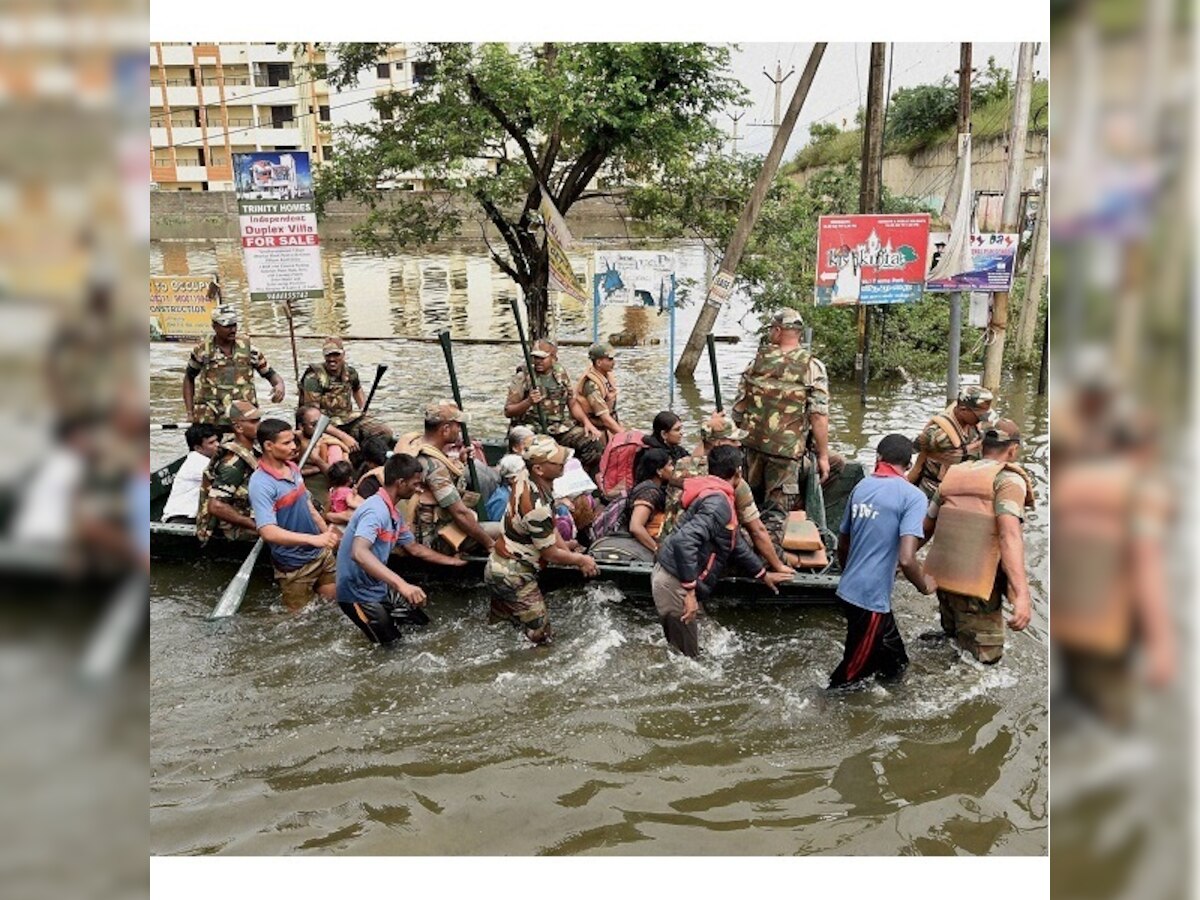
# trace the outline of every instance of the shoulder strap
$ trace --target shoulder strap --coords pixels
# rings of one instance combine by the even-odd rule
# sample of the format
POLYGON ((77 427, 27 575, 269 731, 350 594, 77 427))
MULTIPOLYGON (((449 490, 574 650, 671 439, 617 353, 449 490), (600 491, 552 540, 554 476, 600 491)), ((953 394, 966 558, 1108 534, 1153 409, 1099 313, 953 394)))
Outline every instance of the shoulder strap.
POLYGON ((1007 462, 1003 464, 1003 469, 1013 472, 1021 476, 1025 484, 1026 488, 1025 506, 1032 509, 1035 504, 1035 497, 1032 479, 1026 470, 1020 464, 1007 462))
POLYGON ((964 440, 964 436, 958 426, 957 422, 950 416, 943 414, 934 415, 931 421, 938 425, 951 440, 953 449, 959 449, 963 446, 964 440))
MULTIPOLYGON (((232 453, 238 457, 252 469, 257 468, 258 464, 258 460, 253 453, 235 441, 230 441, 220 445, 221 451, 232 453)), ((223 458, 223 454, 215 458, 219 459, 223 458)))
POLYGON ((439 449, 427 443, 422 442, 417 448, 418 455, 424 455, 442 462, 450 471, 453 477, 457 478, 461 476, 464 470, 463 465, 452 460, 439 449))

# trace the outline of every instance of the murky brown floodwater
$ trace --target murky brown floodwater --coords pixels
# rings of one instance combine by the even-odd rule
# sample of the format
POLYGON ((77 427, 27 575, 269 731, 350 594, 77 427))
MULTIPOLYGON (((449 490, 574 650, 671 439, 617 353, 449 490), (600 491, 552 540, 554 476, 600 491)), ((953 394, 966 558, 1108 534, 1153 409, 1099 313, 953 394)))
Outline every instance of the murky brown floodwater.
MULTIPOLYGON (((1035 602, 1031 628, 1010 638, 1003 663, 987 669, 915 638, 936 623, 936 603, 900 582, 894 606, 913 663, 901 683, 830 696, 821 689, 840 656, 844 625, 830 609, 715 609, 699 662, 668 654, 651 607, 627 604, 611 585, 556 593, 550 599, 558 639, 550 649, 529 650, 510 628, 485 626, 486 596, 480 588, 431 592, 432 626, 390 650, 371 648, 335 608, 313 608, 293 617, 282 612, 268 577, 255 577, 239 616, 218 625, 204 619, 235 568, 204 563, 153 566, 151 618, 151 827, 153 854, 338 852, 356 854, 1044 854, 1047 846, 1046 411, 1031 382, 1018 378, 1004 392, 1002 408, 1031 433, 1024 459, 1039 485, 1039 506, 1026 528, 1035 602)), ((434 257, 381 260, 326 247, 333 296, 300 312, 301 331, 373 336, 431 335, 448 324, 456 337, 512 336, 507 303, 509 286, 474 249, 434 257)), ((913 434, 943 402, 941 384, 878 384, 864 409, 850 385, 834 385, 832 435, 838 450, 869 462, 873 445, 890 430, 913 434)), ((450 391, 439 346, 394 339, 351 343, 351 360, 368 380, 378 361, 391 366, 372 406, 400 428, 416 428, 420 404, 450 391)), ((605 313, 602 334, 630 327, 664 339, 664 344, 619 351, 623 420, 645 424, 667 403, 666 316, 619 310, 605 313)), ((478 436, 501 435, 504 386, 520 355, 517 346, 461 345, 455 350, 464 397, 478 436)), ((218 264, 230 296, 241 290, 237 246, 188 243, 155 246, 151 273, 209 273, 218 264)), ((182 418, 178 387, 188 348, 181 343, 151 345, 153 420, 182 418)), ((296 395, 288 346, 285 321, 266 305, 250 310, 250 331, 288 383, 287 410, 296 395)), ((699 414, 713 403, 707 365, 700 365, 696 388, 678 391, 675 405, 694 441, 699 414)), ((723 392, 729 400, 754 343, 721 346, 723 392)), ((590 337, 590 310, 565 304, 559 315, 559 337, 590 337)), ((158 432, 150 440, 156 466, 183 452, 179 434, 158 432)), ((680 248, 681 276, 704 280, 703 251, 680 248)), ((717 333, 743 333, 737 306, 722 314, 717 333)), ((573 376, 581 371, 585 350, 566 347, 561 356, 573 376)), ((695 312, 690 308, 678 314, 681 346, 695 312)), ((308 340, 301 353, 316 361, 319 345, 308 340)))

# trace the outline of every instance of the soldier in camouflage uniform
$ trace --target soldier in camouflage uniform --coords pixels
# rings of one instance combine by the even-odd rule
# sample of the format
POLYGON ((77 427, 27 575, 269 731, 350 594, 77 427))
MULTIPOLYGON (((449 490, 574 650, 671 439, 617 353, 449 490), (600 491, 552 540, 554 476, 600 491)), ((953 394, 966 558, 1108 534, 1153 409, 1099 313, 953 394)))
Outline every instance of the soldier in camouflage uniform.
MULTIPOLYGON (((666 489, 665 514, 659 537, 660 542, 675 529, 682 513, 682 489, 685 478, 708 475, 707 454, 715 447, 725 445, 740 447, 747 433, 739 429, 721 413, 717 412, 703 422, 700 428, 702 442, 691 455, 678 460, 674 465, 674 474, 666 489)), ((743 477, 735 489, 735 509, 739 523, 746 531, 755 550, 773 572, 794 573, 793 569, 781 561, 776 545, 783 535, 771 535, 748 485, 743 477)))
POLYGON ((913 443, 918 455, 908 475, 910 481, 932 498, 946 471, 950 466, 968 460, 980 459, 982 441, 980 424, 990 418, 993 399, 992 393, 979 386, 967 386, 961 390, 956 403, 932 418, 913 443))
POLYGON ((841 463, 841 459, 832 460, 828 447, 829 388, 825 367, 801 343, 800 334, 805 324, 797 311, 785 308, 775 314, 769 325, 768 344, 760 349, 754 361, 743 374, 737 399, 732 410, 734 422, 749 433, 745 440, 747 479, 755 495, 765 507, 770 505, 786 514, 803 507, 807 454, 811 437, 821 483, 828 482, 832 463, 841 463))
POLYGON ((250 477, 256 469, 261 455, 255 444, 261 412, 247 401, 235 400, 226 412, 225 418, 232 423, 233 437, 221 444, 201 478, 200 499, 196 529, 197 538, 204 545, 218 528, 227 539, 236 540, 257 538, 257 529, 253 518, 248 489, 250 477))
POLYGON ((545 433, 553 437, 560 445, 571 448, 589 474, 595 475, 605 446, 595 426, 583 415, 578 422, 571 409, 572 387, 570 378, 565 368, 557 359, 557 347, 553 342, 542 340, 536 342, 530 354, 535 372, 536 387, 531 390, 530 380, 523 365, 518 368, 509 386, 504 410, 510 421, 510 427, 521 425, 531 428, 536 433, 544 433, 538 411, 539 404, 545 419, 545 433))
POLYGON ((454 554, 457 549, 443 532, 452 527, 487 552, 491 550, 495 534, 499 533, 498 523, 479 522, 474 510, 480 495, 469 489, 469 467, 449 450, 462 441, 462 423, 467 421, 466 416, 452 399, 430 402, 425 408, 423 433, 405 435, 397 445, 397 451, 412 453, 422 465, 425 473, 423 487, 410 502, 411 507, 406 515, 417 542, 443 553, 454 554))
POLYGON ((591 363, 577 382, 572 400, 571 410, 574 417, 583 423, 587 433, 607 442, 609 436, 622 433, 624 429, 619 423, 617 413, 617 386, 612 372, 615 366, 614 351, 611 344, 601 342, 590 346, 588 352, 591 363))
POLYGON ((559 445, 549 436, 537 434, 523 455, 528 467, 527 473, 516 480, 503 517, 503 537, 496 541, 485 568, 485 578, 491 597, 489 621, 493 623, 506 621, 520 629, 531 642, 539 644, 550 640, 551 632, 547 609, 537 581, 538 570, 545 564, 576 566, 588 578, 599 574, 595 560, 586 554, 569 551, 556 530, 554 519, 552 482, 561 476, 572 451, 559 445))
POLYGON ((324 341, 322 349, 324 357, 323 365, 309 365, 301 377, 300 404, 315 406, 330 418, 329 434, 347 444, 351 450, 357 449, 359 443, 374 435, 380 435, 391 445, 394 441, 394 433, 384 424, 371 416, 354 417, 354 403, 361 409, 365 404, 365 396, 357 370, 345 362, 344 344, 340 338, 330 337, 324 341))
MULTIPOLYGON (((1000 603, 1006 595, 1015 610, 1008 623, 1013 630, 1024 630, 1031 618, 1031 602, 1021 529, 1025 510, 1034 506, 1033 485, 1029 476, 1017 463, 1021 438, 1017 425, 1009 420, 1001 420, 984 433, 981 459, 958 463, 950 469, 931 502, 924 523, 924 533, 936 544, 939 537, 952 540, 958 537, 954 552, 969 557, 969 562, 981 564, 990 547, 998 548, 998 566, 989 596, 968 596, 939 586, 937 591, 942 631, 982 663, 996 663, 1002 656, 1006 624, 1000 603), (938 529, 940 512, 955 506, 978 507, 980 494, 996 522, 987 521, 982 529, 971 528, 972 535, 952 535, 938 529), (981 491, 975 485, 981 481, 991 481, 981 491)), ((940 571, 934 564, 935 546, 931 546, 926 569, 937 579, 940 571)), ((935 632, 921 636, 925 640, 942 636, 935 632)))
POLYGON ((285 391, 283 380, 270 366, 262 353, 248 341, 237 339, 237 312, 232 306, 217 306, 211 315, 214 334, 194 347, 184 373, 182 392, 188 420, 194 423, 207 423, 228 430, 231 423, 225 413, 232 401, 243 400, 256 407, 258 403, 253 377, 255 371, 273 386, 271 401, 275 403, 282 401, 285 391))

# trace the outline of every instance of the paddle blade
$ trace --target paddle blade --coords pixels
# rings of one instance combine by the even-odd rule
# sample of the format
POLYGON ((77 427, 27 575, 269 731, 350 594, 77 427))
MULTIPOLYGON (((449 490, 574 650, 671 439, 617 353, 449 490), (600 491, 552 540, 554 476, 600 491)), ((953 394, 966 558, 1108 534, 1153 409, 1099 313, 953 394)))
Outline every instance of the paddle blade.
POLYGON ((251 574, 264 545, 264 540, 260 537, 233 579, 227 587, 208 618, 212 620, 229 617, 237 612, 244 598, 251 574))
POLYGON ((429 625, 431 620, 424 610, 416 607, 407 606, 394 608, 390 614, 394 622, 398 625, 406 625, 420 628, 429 625))
POLYGON ((105 682, 115 675, 147 623, 149 600, 148 585, 144 574, 138 573, 125 582, 105 613, 100 624, 91 636, 79 670, 82 679, 89 683, 105 682))

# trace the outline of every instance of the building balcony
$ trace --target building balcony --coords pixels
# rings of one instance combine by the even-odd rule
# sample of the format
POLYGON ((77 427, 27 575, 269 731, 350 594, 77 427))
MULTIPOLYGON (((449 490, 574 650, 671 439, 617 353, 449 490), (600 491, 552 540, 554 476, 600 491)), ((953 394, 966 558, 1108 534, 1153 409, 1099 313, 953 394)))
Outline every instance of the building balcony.
POLYGON ((176 168, 176 173, 175 180, 179 182, 203 182, 208 180, 208 173, 206 167, 198 164, 193 164, 179 163, 176 168))
MULTIPOLYGON (((267 100, 278 105, 286 105, 298 102, 298 95, 295 88, 272 89, 266 94, 267 88, 246 83, 242 84, 232 84, 226 80, 224 91, 226 105, 245 104, 267 100)), ((203 87, 206 105, 219 105, 221 101, 220 87, 213 85, 203 87)), ((241 77, 234 80, 242 81, 241 77)))
POLYGON ((259 63, 291 63, 295 60, 290 46, 285 46, 284 50, 279 50, 274 42, 269 44, 253 44, 248 46, 248 61, 259 63))
POLYGON ((240 64, 244 65, 249 63, 248 47, 244 44, 221 44, 219 49, 220 51, 220 59, 223 65, 227 65, 240 64))
MULTIPOLYGON (((161 48, 163 65, 175 65, 190 66, 194 64, 194 53, 192 45, 164 44, 161 48)), ((151 66, 155 65, 157 61, 156 55, 151 53, 151 66)))
POLYGON ((174 109, 193 107, 198 106, 198 97, 197 88, 193 85, 176 84, 168 80, 166 90, 168 105, 174 109))
POLYGON ((296 126, 277 128, 267 126, 258 128, 251 132, 244 132, 239 138, 249 135, 258 146, 300 146, 302 143, 301 130, 296 126))
POLYGON ((172 126, 172 140, 176 146, 183 145, 202 146, 203 142, 203 129, 193 126, 172 126))
POLYGON ((150 141, 152 147, 168 147, 170 142, 167 136, 167 131, 165 127, 150 127, 150 141))

